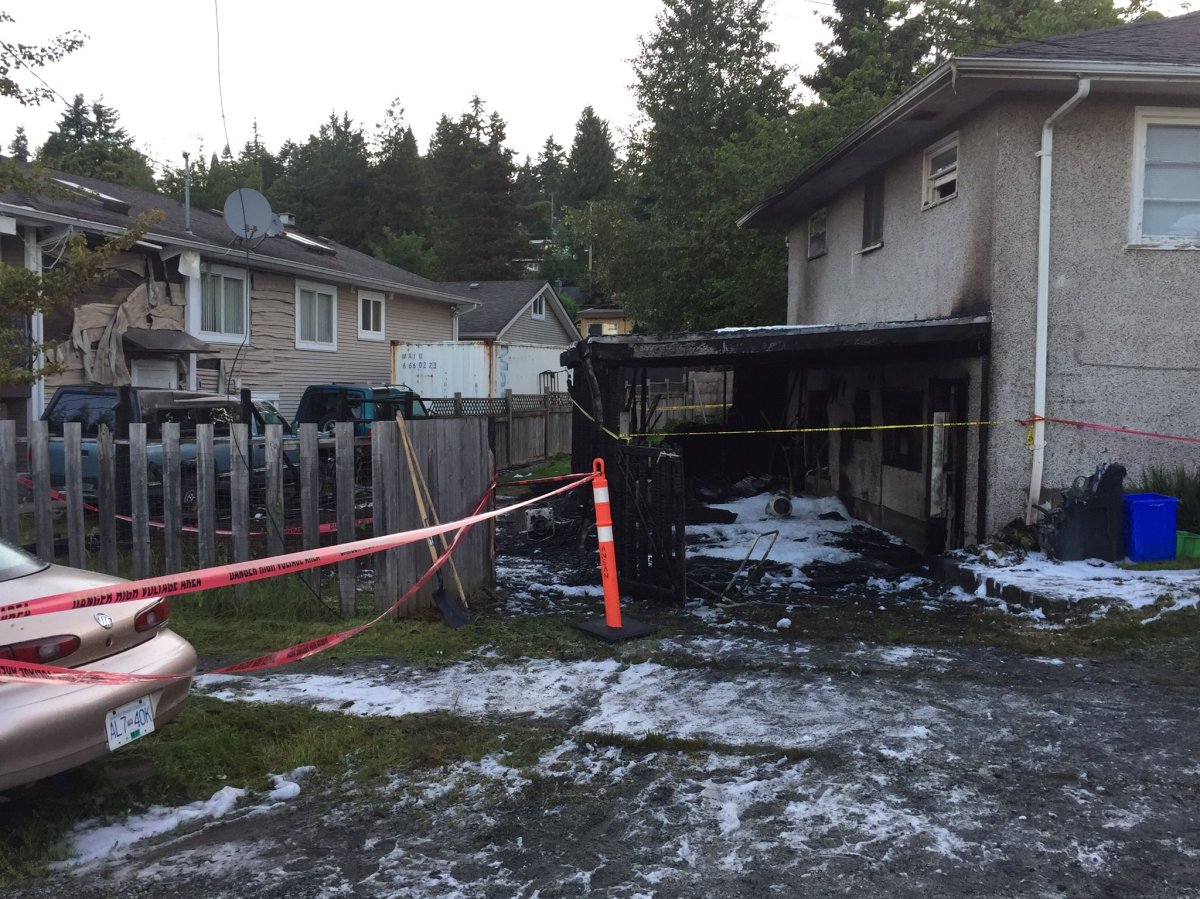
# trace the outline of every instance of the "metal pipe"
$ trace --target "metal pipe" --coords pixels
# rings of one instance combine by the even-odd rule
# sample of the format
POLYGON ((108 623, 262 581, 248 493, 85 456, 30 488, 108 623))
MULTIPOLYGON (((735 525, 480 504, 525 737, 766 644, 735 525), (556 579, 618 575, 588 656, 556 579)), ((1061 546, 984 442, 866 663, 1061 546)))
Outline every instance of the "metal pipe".
POLYGON ((185 162, 184 183, 184 229, 186 233, 192 234, 190 200, 191 177, 190 154, 186 151, 182 153, 185 162))
POLYGON ((1029 526, 1035 522, 1040 498, 1045 452, 1045 427, 1043 419, 1046 410, 1048 347, 1049 286, 1053 156, 1053 126, 1088 96, 1091 84, 1091 78, 1079 77, 1076 93, 1054 112, 1043 124, 1040 156, 1040 173, 1035 354, 1035 378, 1033 404, 1033 413, 1035 417, 1030 482, 1025 521, 1029 526))

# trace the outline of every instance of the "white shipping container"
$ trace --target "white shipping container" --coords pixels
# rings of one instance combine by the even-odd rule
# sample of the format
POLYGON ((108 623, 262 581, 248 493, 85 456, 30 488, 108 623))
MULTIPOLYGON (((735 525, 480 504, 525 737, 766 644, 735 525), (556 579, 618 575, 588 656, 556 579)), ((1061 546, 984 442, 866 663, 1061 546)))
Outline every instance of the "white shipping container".
MULTIPOLYGON (((436 342, 395 342, 392 346, 392 383, 406 385, 424 397, 451 397, 457 392, 466 397, 501 397, 510 388, 514 394, 537 394, 542 392, 542 375, 546 372, 562 372, 560 354, 569 348, 531 344, 496 343, 485 341, 440 341, 436 342)), ((566 389, 561 376, 555 389, 566 389)))

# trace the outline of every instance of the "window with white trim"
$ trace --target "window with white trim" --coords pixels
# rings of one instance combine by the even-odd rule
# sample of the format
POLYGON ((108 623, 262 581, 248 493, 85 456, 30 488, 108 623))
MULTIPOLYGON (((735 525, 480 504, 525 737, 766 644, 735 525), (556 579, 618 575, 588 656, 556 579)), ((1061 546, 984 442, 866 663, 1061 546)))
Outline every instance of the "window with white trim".
POLYGON ((241 343, 247 338, 248 308, 248 291, 245 271, 221 266, 206 265, 201 271, 200 336, 209 341, 220 343, 241 343))
POLYGON ((828 210, 823 208, 810 216, 809 220, 808 241, 808 250, 807 257, 811 259, 825 255, 827 251, 827 226, 828 210))
POLYGON ((385 299, 382 293, 359 290, 359 314, 358 335, 360 339, 381 341, 385 339, 385 299))
POLYGON ((531 312, 533 320, 545 320, 546 315, 544 294, 540 294, 534 298, 531 307, 531 312))
POLYGON ((1135 244, 1183 245, 1194 246, 1200 241, 1200 109, 1144 108, 1135 109, 1135 139, 1130 241, 1135 244))
POLYGON ((329 351, 336 351, 337 323, 336 309, 337 291, 333 286, 298 281, 296 285, 296 348, 329 351))
POLYGON ((959 149, 959 137, 957 133, 925 150, 923 167, 924 175, 923 208, 934 206, 957 196, 959 149))

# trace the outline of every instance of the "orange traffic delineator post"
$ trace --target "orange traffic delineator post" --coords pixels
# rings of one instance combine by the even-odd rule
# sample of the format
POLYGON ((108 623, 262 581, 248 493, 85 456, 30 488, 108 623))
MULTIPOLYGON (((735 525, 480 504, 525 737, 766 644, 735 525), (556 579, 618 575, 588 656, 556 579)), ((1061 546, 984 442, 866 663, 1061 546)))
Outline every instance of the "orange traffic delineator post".
POLYGON ((620 606, 620 596, 614 544, 614 537, 608 485, 603 459, 595 458, 593 465, 593 491, 601 578, 604 593, 605 617, 603 621, 597 619, 578 623, 576 627, 594 636, 613 642, 644 636, 657 630, 656 626, 632 619, 623 619, 620 606))

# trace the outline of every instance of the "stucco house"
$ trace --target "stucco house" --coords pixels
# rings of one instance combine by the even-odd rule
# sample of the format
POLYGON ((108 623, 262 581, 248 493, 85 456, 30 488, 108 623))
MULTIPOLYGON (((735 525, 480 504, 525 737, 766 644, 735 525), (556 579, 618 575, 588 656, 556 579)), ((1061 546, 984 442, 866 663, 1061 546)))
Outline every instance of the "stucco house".
POLYGON ((66 370, 27 388, 4 388, 2 397, 9 417, 24 421, 39 417, 55 386, 70 383, 127 384, 221 390, 248 388, 258 397, 274 400, 289 417, 306 385, 336 380, 386 384, 391 374, 391 343, 403 339, 451 340, 457 337, 458 315, 477 303, 431 281, 324 238, 299 233, 286 222, 278 235, 246 241, 235 236, 219 211, 186 207, 176 199, 60 172, 50 172, 56 193, 0 194, 0 260, 40 272, 54 265, 67 237, 80 230, 96 240, 132 225, 141 213, 158 212, 162 218, 133 250, 116 259, 114 276, 80 296, 74 306, 35 316, 29 325, 32 339, 49 343, 66 370))
POLYGON ((819 361, 803 370, 804 420, 855 425, 998 421, 992 425, 832 434, 828 451, 828 488, 842 496, 856 515, 882 523, 932 549, 974 542, 1016 517, 1031 520, 1053 492, 1108 461, 1122 462, 1135 479, 1148 465, 1197 465, 1200 446, 1053 421, 1069 421, 1194 438, 1200 431, 1200 404, 1196 400, 1200 329, 1200 12, 1002 47, 950 59, 742 218, 742 226, 784 231, 789 245, 787 324, 869 332, 904 325, 944 337, 867 359, 819 361), (967 351, 954 334, 986 335, 967 351))

